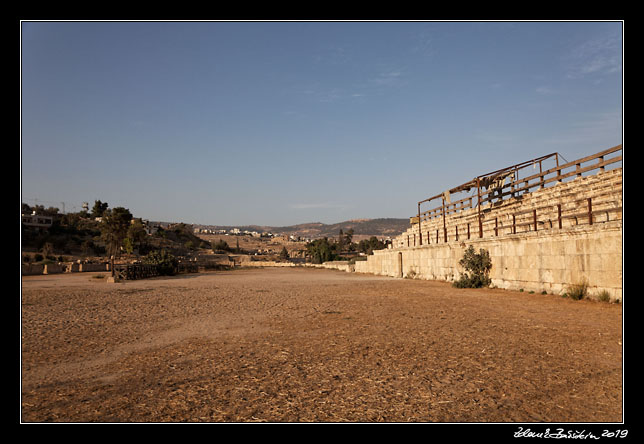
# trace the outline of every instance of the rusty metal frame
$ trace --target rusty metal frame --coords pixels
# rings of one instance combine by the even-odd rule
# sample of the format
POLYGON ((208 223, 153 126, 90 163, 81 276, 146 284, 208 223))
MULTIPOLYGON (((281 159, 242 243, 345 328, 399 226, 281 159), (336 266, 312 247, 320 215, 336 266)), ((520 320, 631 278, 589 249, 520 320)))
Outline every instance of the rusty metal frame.
MULTIPOLYGON (((417 216, 420 241, 419 243, 422 247, 422 221, 421 204, 440 198, 442 199, 441 212, 440 214, 443 219, 444 241, 447 242, 446 216, 447 212, 445 204, 445 193, 456 193, 477 187, 477 207, 479 227, 479 237, 483 237, 481 210, 481 205, 484 194, 490 194, 491 190, 481 194, 481 188, 482 184, 489 183, 497 178, 509 173, 514 172, 515 176, 511 184, 514 189, 514 184, 518 182, 518 171, 531 165, 539 164, 540 174, 543 174, 542 165, 542 161, 555 157, 556 167, 559 168, 559 153, 555 152, 497 170, 484 174, 478 176, 471 180, 444 192, 418 202, 417 205, 417 216)), ((461 202, 463 200, 454 203, 461 202)))
MULTIPOLYGON (((445 193, 456 193, 469 190, 476 187, 477 191, 477 207, 479 230, 479 237, 483 237, 483 224, 481 212, 481 204, 485 201, 490 201, 496 197, 491 194, 500 189, 500 193, 497 197, 502 200, 505 195, 510 194, 514 197, 516 193, 525 192, 537 186, 544 188, 546 184, 556 181, 561 183, 564 179, 574 176, 580 176, 584 173, 597 169, 604 171, 607 165, 623 161, 620 155, 605 160, 604 156, 623 150, 621 144, 575 161, 560 165, 559 160, 560 154, 556 152, 481 175, 465 183, 444 192, 418 202, 417 207, 417 220, 419 227, 420 246, 422 243, 422 216, 427 214, 428 218, 443 217, 444 240, 447 242, 446 216, 450 213, 467 208, 465 201, 470 200, 469 208, 473 208, 472 202, 473 196, 458 200, 445 206, 445 193), (506 187, 503 181, 501 187, 491 187, 485 184, 492 184, 494 180, 511 172, 515 172, 514 176, 508 185, 512 187, 512 191, 506 192, 501 191, 506 187), (519 180, 518 171, 531 165, 539 163, 539 173, 531 175, 519 180), (440 206, 421 213, 421 204, 434 200, 442 197, 442 202, 440 206), (545 171, 542 167, 542 162, 554 157, 556 166, 545 171), (581 164, 598 158, 599 162, 582 168, 581 164), (562 170, 575 167, 574 171, 562 174, 562 170), (538 179, 537 183, 531 185, 528 181, 538 179), (544 179, 549 174, 555 174, 555 177, 544 179), (487 188, 485 192, 480 191, 482 187, 487 188), (455 206, 450 212, 449 206, 455 206), (522 181, 525 186, 519 186, 522 181), (456 204, 461 204, 458 208, 456 204)), ((588 205, 589 221, 592 225, 592 204, 589 200, 588 205)), ((559 227, 561 228, 561 210, 559 206, 559 227)), ((435 239, 438 243, 438 229, 435 239)), ((517 229, 513 221, 513 230, 517 229)), ((468 222, 468 239, 470 234, 468 222)))

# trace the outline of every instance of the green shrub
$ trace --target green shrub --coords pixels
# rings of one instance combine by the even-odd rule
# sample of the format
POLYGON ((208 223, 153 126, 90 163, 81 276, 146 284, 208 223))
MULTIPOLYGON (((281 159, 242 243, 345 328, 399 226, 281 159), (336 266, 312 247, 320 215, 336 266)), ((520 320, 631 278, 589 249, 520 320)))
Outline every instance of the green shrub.
POLYGON ((211 248, 215 251, 224 251, 229 252, 232 250, 229 246, 226 241, 220 239, 217 242, 213 241, 211 243, 211 248))
POLYGON ((176 258, 171 254, 165 250, 154 250, 144 257, 142 261, 145 264, 152 265, 156 265, 158 269, 159 275, 173 275, 177 273, 178 262, 176 258))
POLYGON ((408 279, 415 279, 417 275, 416 271, 412 269, 406 274, 405 278, 408 279))
POLYGON ((588 295, 588 282, 584 280, 580 282, 569 286, 568 287, 566 293, 568 297, 574 300, 580 300, 584 298, 588 295))
POLYGON ((601 302, 610 302, 610 295, 608 291, 606 290, 602 290, 596 295, 596 299, 601 302))
POLYGON ((489 286, 491 282, 489 275, 492 265, 491 259, 488 251, 481 248, 477 254, 472 245, 465 250, 463 258, 458 262, 466 271, 457 282, 456 280, 453 285, 458 288, 479 288, 489 286))

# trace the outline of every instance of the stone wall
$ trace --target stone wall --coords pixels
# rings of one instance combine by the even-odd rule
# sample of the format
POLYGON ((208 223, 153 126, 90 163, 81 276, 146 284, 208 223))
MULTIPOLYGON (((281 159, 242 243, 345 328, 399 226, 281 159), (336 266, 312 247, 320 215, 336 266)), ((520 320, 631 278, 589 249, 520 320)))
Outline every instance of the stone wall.
POLYGON ((79 264, 75 263, 71 264, 67 263, 68 264, 21 264, 22 276, 31 275, 53 274, 75 272, 101 272, 110 271, 110 264, 106 263, 96 264, 97 263, 87 264, 79 264))
POLYGON ((421 230, 429 234, 421 247, 419 240, 420 236, 417 223, 395 240, 393 248, 377 251, 365 261, 355 263, 354 271, 397 277, 410 277, 451 281, 457 280, 464 270, 458 263, 467 247, 472 245, 477 252, 482 248, 489 251, 492 261, 491 277, 493 285, 500 288, 561 294, 571 285, 588 282, 590 295, 605 291, 615 300, 622 300, 622 173, 621 168, 586 177, 582 177, 511 200, 496 207, 488 205, 484 214, 486 225, 485 234, 481 239, 478 234, 477 208, 471 209, 450 220, 448 241, 444 242, 442 220, 426 222, 421 230), (455 228, 460 220, 462 224, 469 220, 471 233, 468 239, 465 229, 460 228, 457 241, 455 228), (528 222, 517 229, 516 217, 511 218, 518 213, 528 214, 528 222), (563 206, 562 228, 559 228, 558 205, 563 206), (594 203, 590 220, 587 207, 588 197, 594 203), (434 234, 439 229, 438 243, 434 234), (533 210, 538 208, 536 220, 533 210), (416 242, 411 241, 416 233, 416 242))
POLYGON ((39 275, 44 274, 45 265, 39 264, 22 264, 21 268, 22 272, 22 275, 39 275))
POLYGON ((245 261, 241 263, 241 266, 246 267, 260 267, 258 268, 265 267, 295 267, 296 265, 295 263, 287 262, 265 261, 245 261))
POLYGON ((452 281, 457 280, 464 270, 458 263, 467 247, 472 246, 477 252, 482 248, 489 251, 493 264, 490 275, 493 285, 500 288, 561 294, 570 286, 586 280, 591 294, 604 290, 608 292, 612 299, 622 299, 622 221, 617 221, 602 225, 601 230, 587 226, 568 228, 560 230, 524 233, 493 238, 473 239, 457 242, 403 249, 376 250, 366 261, 356 262, 354 268, 357 272, 391 276, 452 281))

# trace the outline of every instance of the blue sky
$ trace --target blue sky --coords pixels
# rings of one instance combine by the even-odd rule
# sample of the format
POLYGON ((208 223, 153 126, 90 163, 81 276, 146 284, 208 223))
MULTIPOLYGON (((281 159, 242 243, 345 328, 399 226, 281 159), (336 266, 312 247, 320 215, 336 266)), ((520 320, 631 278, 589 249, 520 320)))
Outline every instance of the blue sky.
POLYGON ((556 151, 570 161, 622 143, 623 22, 25 22, 21 23, 21 191, 23 201, 79 211, 81 203, 97 200, 128 208, 137 217, 155 220, 224 225, 288 225, 314 221, 333 223, 356 218, 405 217, 415 214, 417 202, 481 174, 556 151))

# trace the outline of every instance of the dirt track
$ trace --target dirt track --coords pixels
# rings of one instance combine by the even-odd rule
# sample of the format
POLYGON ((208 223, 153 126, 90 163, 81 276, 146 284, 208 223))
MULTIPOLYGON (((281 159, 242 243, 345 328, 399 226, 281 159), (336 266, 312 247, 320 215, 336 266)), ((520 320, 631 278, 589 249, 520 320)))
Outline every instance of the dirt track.
POLYGON ((622 422, 622 306, 589 301, 572 301, 556 296, 493 290, 456 289, 442 282, 404 280, 323 270, 299 269, 236 270, 109 284, 92 273, 22 277, 22 422, 238 422, 259 421, 282 422, 622 422))

